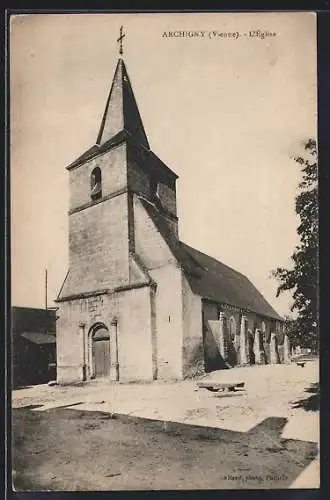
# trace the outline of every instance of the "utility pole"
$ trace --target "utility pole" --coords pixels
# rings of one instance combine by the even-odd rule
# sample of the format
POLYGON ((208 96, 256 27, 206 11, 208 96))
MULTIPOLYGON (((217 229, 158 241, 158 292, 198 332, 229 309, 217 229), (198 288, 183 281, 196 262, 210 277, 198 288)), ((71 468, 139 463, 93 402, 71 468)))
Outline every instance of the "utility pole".
POLYGON ((47 280, 48 280, 47 269, 45 269, 45 308, 46 312, 48 308, 48 304, 47 299, 48 301, 47 293, 47 289, 48 285, 47 280))

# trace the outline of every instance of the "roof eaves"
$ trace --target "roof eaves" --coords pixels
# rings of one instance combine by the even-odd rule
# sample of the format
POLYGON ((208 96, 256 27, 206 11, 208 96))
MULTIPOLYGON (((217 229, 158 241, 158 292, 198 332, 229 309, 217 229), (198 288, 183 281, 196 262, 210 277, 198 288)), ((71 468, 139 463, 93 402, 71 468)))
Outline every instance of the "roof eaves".
POLYGON ((91 160, 99 155, 104 153, 119 145, 127 139, 127 130, 121 130, 117 134, 100 146, 96 144, 79 157, 65 168, 68 170, 71 170, 80 166, 84 163, 91 160))
POLYGON ((145 145, 141 143, 136 141, 133 135, 130 131, 126 130, 128 139, 133 147, 139 148, 142 152, 148 156, 150 161, 153 162, 157 163, 157 167, 158 165, 165 173, 169 175, 173 178, 178 179, 179 176, 164 163, 151 149, 146 147, 145 145))

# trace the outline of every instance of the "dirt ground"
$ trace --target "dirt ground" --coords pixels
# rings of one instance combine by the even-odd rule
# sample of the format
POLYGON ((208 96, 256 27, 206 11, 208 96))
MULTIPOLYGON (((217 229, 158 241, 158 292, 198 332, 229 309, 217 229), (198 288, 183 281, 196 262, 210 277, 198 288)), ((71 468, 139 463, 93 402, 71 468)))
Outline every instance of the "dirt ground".
MULTIPOLYGON (((195 392, 193 382, 138 384, 111 384, 105 380, 75 387, 34 387, 13 391, 13 453, 14 485, 17 490, 93 490, 222 489, 251 489, 288 488, 317 462, 318 446, 317 420, 318 416, 318 363, 312 362, 302 369, 294 365, 276 365, 210 373, 209 379, 219 380, 224 377, 242 378, 246 383, 245 391, 221 396, 204 390, 195 392)), ((318 479, 314 467, 306 487, 317 487, 318 479)))
POLYGON ((34 412, 27 408, 14 409, 13 420, 14 431, 13 466, 15 471, 14 486, 16 490, 81 490, 127 490, 188 489, 287 488, 313 459, 317 452, 315 443, 279 438, 286 419, 277 417, 267 419, 247 433, 237 432, 123 416, 113 418, 108 414, 81 411, 65 408, 50 409, 44 412, 34 412))

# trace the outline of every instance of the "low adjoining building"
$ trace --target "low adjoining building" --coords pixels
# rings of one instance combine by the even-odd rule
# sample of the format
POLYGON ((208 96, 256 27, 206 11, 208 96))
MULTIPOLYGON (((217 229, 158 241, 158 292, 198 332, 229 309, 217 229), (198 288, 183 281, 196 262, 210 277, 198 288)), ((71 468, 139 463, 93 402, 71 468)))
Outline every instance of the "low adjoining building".
POLYGON ((56 378, 56 311, 42 309, 23 307, 12 307, 11 325, 12 347, 12 380, 14 389, 20 386, 45 383, 56 378))

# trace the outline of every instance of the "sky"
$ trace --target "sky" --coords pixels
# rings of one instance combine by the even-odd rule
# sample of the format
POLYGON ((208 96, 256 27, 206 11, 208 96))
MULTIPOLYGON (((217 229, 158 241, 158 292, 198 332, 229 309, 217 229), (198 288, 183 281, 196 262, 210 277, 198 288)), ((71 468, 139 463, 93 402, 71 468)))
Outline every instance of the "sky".
POLYGON ((117 41, 120 25, 124 25, 124 58, 151 148, 178 175, 177 194, 180 239, 245 274, 280 314, 288 314, 292 298, 289 293, 276 298, 277 283, 270 272, 278 266, 291 266, 290 256, 297 242, 294 202, 300 177, 299 167, 293 160, 293 155, 302 151, 302 141, 316 136, 316 15, 312 13, 287 13, 73 14, 31 14, 15 16, 11 19, 10 38, 11 196, 11 266, 12 306, 45 307, 45 269, 48 270, 48 305, 52 307, 68 269, 68 207, 69 197, 67 165, 96 142, 97 134, 119 54, 117 41), (255 30, 267 31, 277 35, 264 37, 248 35, 255 30), (238 38, 221 36, 221 33, 240 33, 238 38), (199 32, 199 36, 182 36, 182 32, 199 32))

